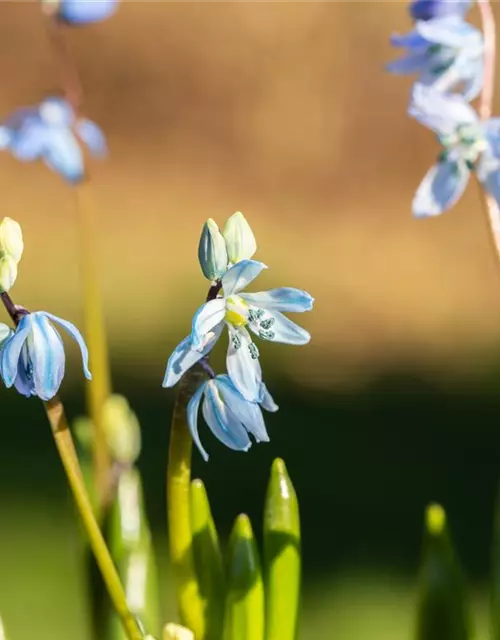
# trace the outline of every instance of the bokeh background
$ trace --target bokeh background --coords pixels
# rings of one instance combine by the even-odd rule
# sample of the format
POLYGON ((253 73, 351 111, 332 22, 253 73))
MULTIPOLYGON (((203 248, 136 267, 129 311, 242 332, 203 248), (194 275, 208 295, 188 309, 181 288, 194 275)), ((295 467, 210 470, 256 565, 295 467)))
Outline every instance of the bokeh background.
MULTIPOLYGON (((437 220, 414 221, 409 211, 413 192, 438 151, 432 135, 405 116, 411 80, 386 76, 382 66, 394 55, 387 42, 391 32, 410 28, 406 1, 213 2, 125 0, 116 16, 107 23, 67 32, 85 86, 85 110, 109 135, 110 159, 92 167, 99 221, 103 291, 109 328, 115 390, 126 395, 142 420, 144 443, 141 465, 162 573, 165 617, 175 616, 166 550, 164 474, 173 391, 160 389, 164 366, 173 347, 188 333, 192 315, 208 287, 197 265, 197 244, 202 223, 211 216, 221 224, 236 210, 244 211, 260 243, 257 257, 272 267, 260 277, 258 289, 288 284, 309 290, 316 298, 315 311, 299 319, 313 334, 311 345, 301 348, 265 344, 261 350, 268 383, 282 409, 267 420, 272 441, 240 456, 221 447, 206 430, 202 435, 212 457, 207 465, 196 454, 195 471, 207 482, 219 528, 226 535, 237 512, 248 511, 258 531, 270 462, 278 455, 285 457, 302 503, 305 577, 302 640, 399 640, 412 637, 415 582, 424 506, 433 499, 444 503, 471 587, 478 638, 485 638, 491 525, 500 458, 500 277, 473 185, 458 206, 437 220)), ((5 390, 1 392, 0 499, 0 609, 13 640, 88 639, 83 571, 76 519, 41 406, 5 390)), ((82 324, 74 203, 70 189, 42 165, 21 165, 5 154, 0 157, 1 213, 22 222, 26 246, 14 298, 32 310, 45 309, 82 324)), ((58 91, 58 74, 37 2, 5 1, 0 2, 0 116, 58 91)), ((72 418, 83 411, 83 383, 74 346, 67 344, 71 365, 62 393, 72 418)))

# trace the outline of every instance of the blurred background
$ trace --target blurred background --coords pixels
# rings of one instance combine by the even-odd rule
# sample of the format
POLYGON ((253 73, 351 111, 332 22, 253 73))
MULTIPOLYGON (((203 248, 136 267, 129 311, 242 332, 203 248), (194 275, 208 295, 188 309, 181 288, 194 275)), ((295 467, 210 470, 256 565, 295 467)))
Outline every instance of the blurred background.
MULTIPOLYGON (((160 388, 165 364, 173 347, 189 332, 191 317, 208 289, 196 260, 201 224, 211 216, 221 225, 236 209, 244 212, 258 238, 258 258, 271 267, 256 283, 258 289, 287 285, 307 289, 317 298, 314 312, 297 319, 314 335, 310 346, 299 348, 266 344, 261 350, 267 381, 281 409, 266 420, 272 441, 243 455, 226 450, 204 429, 202 438, 212 457, 206 465, 195 452, 195 472, 207 482, 216 519, 224 537, 238 512, 248 511, 258 532, 270 463, 275 456, 284 456, 301 501, 304 553, 303 640, 399 640, 412 637, 415 576, 419 557, 423 509, 430 500, 444 504, 474 597, 477 637, 485 637, 491 527, 500 456, 500 280, 474 184, 456 208, 436 220, 414 221, 409 210, 414 190, 438 152, 432 135, 405 116, 412 80, 385 75, 383 65, 394 56, 388 44, 389 34, 410 28, 406 1, 270 2, 125 1, 110 22, 67 32, 82 77, 87 115, 100 124, 109 138, 110 159, 91 167, 99 216, 103 292, 109 329, 115 390, 126 395, 142 421, 144 444, 141 464, 162 573, 165 617, 175 616, 166 551, 164 474, 174 391, 160 388)), ((88 639, 78 527, 41 405, 4 390, 2 394, 2 442, 0 448, 0 609, 13 640, 88 639)), ((42 165, 21 165, 6 154, 0 156, 1 213, 22 223, 26 248, 13 298, 31 310, 46 309, 82 325, 74 204, 70 189, 42 165)), ((58 91, 58 75, 37 2, 0 2, 0 116, 58 91)), ((83 382, 75 346, 67 344, 71 362, 62 393, 71 418, 83 412, 83 382)), ((224 366, 220 350, 214 361, 224 366)))

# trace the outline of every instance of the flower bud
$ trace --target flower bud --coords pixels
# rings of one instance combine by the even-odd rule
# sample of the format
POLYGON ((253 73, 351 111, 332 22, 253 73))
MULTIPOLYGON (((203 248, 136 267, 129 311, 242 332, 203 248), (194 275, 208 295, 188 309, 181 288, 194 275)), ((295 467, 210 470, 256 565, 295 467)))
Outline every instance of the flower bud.
POLYGON ((226 242, 227 252, 230 262, 235 263, 246 259, 250 259, 254 254, 257 248, 255 237, 247 221, 241 212, 235 212, 227 221, 223 231, 223 235, 226 242))
POLYGON ((126 399, 120 395, 114 394, 108 398, 103 407, 102 419, 103 421, 103 427, 109 449, 112 456, 116 461, 125 464, 133 464, 139 455, 141 447, 141 435, 139 423, 135 414, 131 409, 126 399))
POLYGON ((201 268, 206 278, 212 281, 221 278, 227 270, 228 258, 226 247, 226 243, 217 225, 214 220, 210 219, 204 224, 200 240, 198 251, 198 255, 201 268))
POLYGON ((17 222, 5 216, 0 224, 0 255, 3 256, 7 254, 11 256, 13 260, 17 263, 20 261, 23 251, 23 244, 22 231, 20 226, 17 222))
POLYGON ((59 19, 73 25, 81 25, 99 22, 109 17, 116 11, 119 0, 43 0, 46 7, 49 12, 54 11, 59 19))
POLYGON ((163 640, 194 640, 194 636, 193 632, 186 628, 174 623, 168 623, 164 629, 163 640))
POLYGON ((8 292, 13 285, 17 277, 18 270, 16 261, 8 254, 0 258, 0 293, 8 292))

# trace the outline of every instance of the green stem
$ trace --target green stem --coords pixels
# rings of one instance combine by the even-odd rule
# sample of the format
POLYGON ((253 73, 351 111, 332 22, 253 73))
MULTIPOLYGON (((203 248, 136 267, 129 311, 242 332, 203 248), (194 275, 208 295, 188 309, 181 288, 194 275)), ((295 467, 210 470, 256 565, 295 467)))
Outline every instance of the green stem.
POLYGON ((44 403, 47 415, 61 460, 63 465, 79 512, 91 546, 94 553, 112 602, 122 622, 125 631, 129 640, 143 640, 143 634, 135 617, 130 613, 127 603, 126 596, 119 577, 94 514, 93 509, 85 485, 73 441, 61 401, 56 395, 52 400, 44 403))
POLYGON ((186 411, 188 402, 204 378, 204 372, 198 367, 193 367, 180 381, 173 412, 170 436, 169 456, 167 470, 167 503, 170 553, 176 584, 179 609, 182 623, 192 629, 197 640, 204 638, 205 628, 203 609, 195 568, 192 541, 192 532, 190 512, 190 491, 192 440, 187 426, 186 411))

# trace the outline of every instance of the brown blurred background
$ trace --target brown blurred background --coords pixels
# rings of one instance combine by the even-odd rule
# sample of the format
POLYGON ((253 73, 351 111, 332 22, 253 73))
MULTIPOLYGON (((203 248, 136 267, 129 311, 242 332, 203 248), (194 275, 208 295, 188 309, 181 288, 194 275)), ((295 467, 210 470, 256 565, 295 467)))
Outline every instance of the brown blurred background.
MULTIPOLYGON (((500 403, 500 279, 474 185, 454 210, 434 220, 413 221, 410 210, 413 193, 438 151, 433 136, 406 116, 411 80, 385 75, 383 65, 395 55, 387 43, 391 32, 410 28, 406 1, 270 2, 176 2, 125 0, 116 16, 104 24, 67 31, 85 89, 85 112, 107 132, 111 157, 91 167, 99 216, 103 292, 109 324, 116 388, 127 394, 143 421, 145 445, 142 466, 168 592, 169 578, 165 560, 163 478, 172 392, 159 389, 165 364, 172 347, 188 333, 192 316, 207 288, 196 260, 201 224, 211 216, 221 225, 236 210, 244 211, 260 243, 256 257, 272 267, 255 282, 256 289, 287 285, 307 289, 317 298, 314 312, 297 318, 314 336, 308 348, 262 345, 264 364, 282 410, 271 419, 272 443, 241 457, 219 448, 205 431, 204 439, 214 455, 209 465, 194 462, 208 484, 223 535, 238 511, 247 509, 258 522, 270 459, 285 456, 302 501, 306 586, 302 640, 401 640, 411 635, 413 578, 418 560, 422 508, 431 499, 445 502, 467 567, 482 586, 487 573, 492 503, 498 474, 500 403)), ((64 480, 38 405, 2 390, 4 438, 0 447, 0 604, 14 640, 68 638, 86 640, 84 607, 75 586, 83 577, 75 547, 75 518, 66 499, 64 480)), ((46 309, 82 324, 72 190, 42 165, 21 165, 5 153, 0 156, 1 213, 22 223, 26 248, 13 296, 30 309, 46 309)), ((58 91, 58 75, 37 2, 5 1, 0 2, 0 117, 58 91)), ((72 417, 83 408, 80 369, 74 365, 64 391, 72 417)), ((485 628, 485 600, 479 596, 479 632, 485 628)), ((165 615, 173 616, 171 597, 165 615)))

